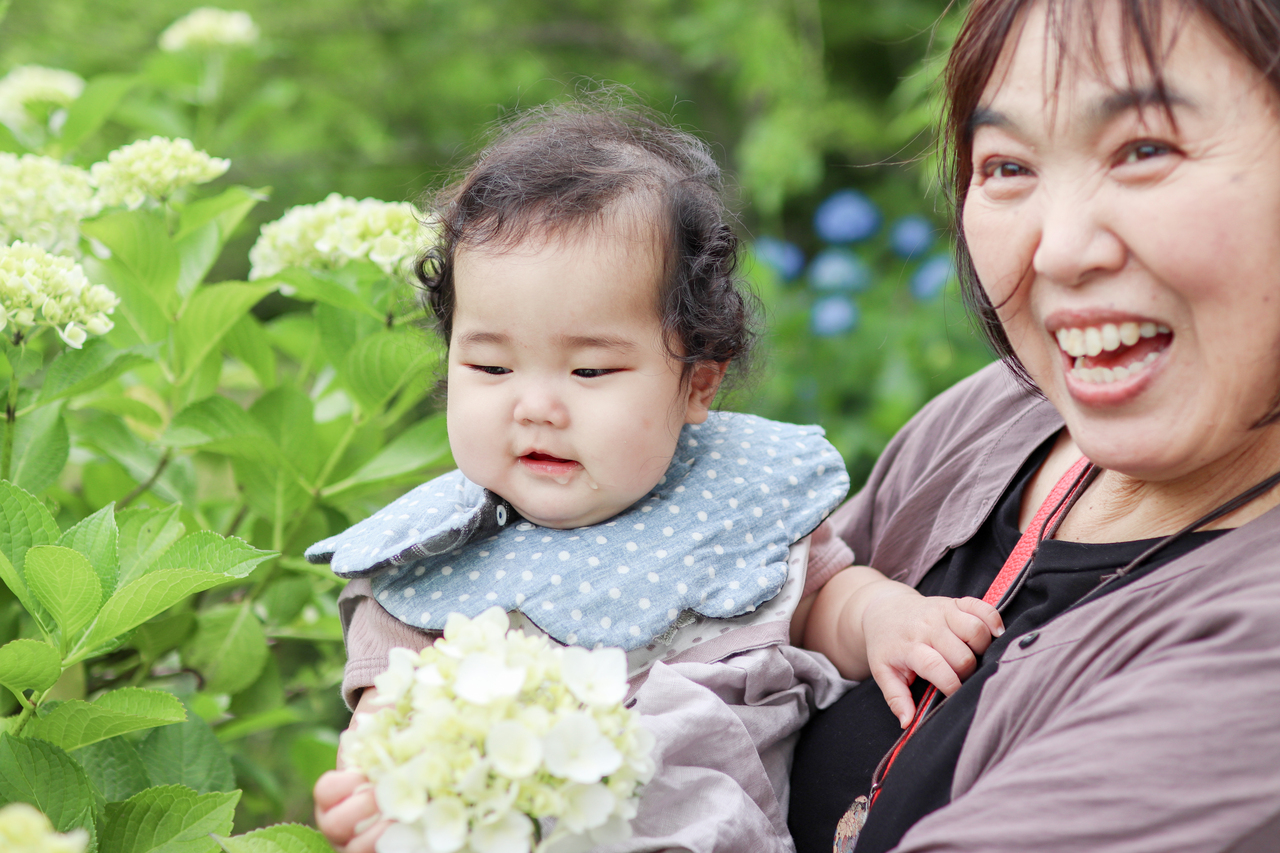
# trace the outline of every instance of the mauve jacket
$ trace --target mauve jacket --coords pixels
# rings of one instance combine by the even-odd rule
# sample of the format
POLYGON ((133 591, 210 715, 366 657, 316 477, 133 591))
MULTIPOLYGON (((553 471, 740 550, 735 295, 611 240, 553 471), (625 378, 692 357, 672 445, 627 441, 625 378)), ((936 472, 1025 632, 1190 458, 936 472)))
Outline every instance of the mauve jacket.
MULTIPOLYGON (((897 851, 1062 852, 1280 851, 1280 507, 1090 604, 1068 611, 1041 628, 1032 644, 1012 643, 984 690, 956 769, 950 805, 925 817, 905 835, 897 851)), ((991 365, 932 401, 889 445, 865 486, 828 520, 863 562, 914 586, 945 552, 973 537, 1030 453, 1064 425, 1054 407, 1020 387, 1002 364, 991 365)))

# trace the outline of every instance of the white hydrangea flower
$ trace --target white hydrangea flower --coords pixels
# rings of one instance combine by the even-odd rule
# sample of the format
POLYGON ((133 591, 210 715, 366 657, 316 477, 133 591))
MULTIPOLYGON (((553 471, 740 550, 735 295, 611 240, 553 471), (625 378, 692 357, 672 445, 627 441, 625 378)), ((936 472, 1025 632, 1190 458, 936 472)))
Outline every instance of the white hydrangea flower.
POLYGON ((270 277, 289 267, 324 269, 339 268, 354 260, 369 260, 388 274, 403 273, 430 236, 429 229, 425 232, 413 204, 385 202, 373 199, 358 200, 333 193, 319 203, 292 207, 280 219, 263 226, 260 236, 250 251, 251 279, 270 277))
POLYGON ((653 737, 641 726, 639 715, 621 706, 626 684, 625 655, 568 649, 509 628, 508 616, 499 608, 492 608, 472 620, 456 614, 447 621, 445 636, 419 654, 402 649, 392 654, 390 671, 377 679, 381 707, 371 715, 363 715, 344 737, 344 757, 370 778, 381 813, 395 821, 376 846, 380 853, 530 853, 536 820, 555 819, 554 830, 537 847, 537 851, 585 849, 629 835, 640 788, 653 774, 653 737))
POLYGON ((31 128, 34 124, 29 108, 37 104, 51 104, 60 107, 67 107, 80 96, 85 86, 83 78, 73 72, 36 65, 28 65, 14 68, 0 80, 0 122, 20 133, 31 128))
POLYGON ((594 718, 587 713, 573 713, 563 716, 550 730, 544 740, 544 760, 549 771, 554 774, 584 784, 594 783, 618 769, 622 765, 623 756, 613 743, 601 731, 594 718))
POLYGON ((80 220, 95 215, 100 209, 88 172, 50 158, 30 154, 21 156, 0 152, 0 244, 7 245, 18 240, 41 247, 52 253, 73 256, 79 256, 80 233, 78 226, 80 220))
POLYGON ((139 208, 148 198, 159 200, 168 199, 175 191, 192 184, 207 183, 223 175, 230 167, 230 160, 210 157, 206 152, 198 150, 188 139, 171 139, 155 136, 147 140, 140 140, 111 152, 106 161, 92 164, 90 176, 98 188, 100 202, 105 206, 123 205, 131 209, 139 208))
POLYGON ((0 329, 5 329, 11 323, 26 335, 27 326, 52 326, 69 346, 80 349, 89 334, 105 334, 114 326, 109 316, 120 302, 114 293, 102 284, 90 284, 81 266, 69 258, 53 255, 39 247, 19 241, 0 249, 0 329))
POLYGON ((243 11, 231 11, 210 7, 200 7, 171 24, 159 37, 159 45, 162 50, 169 52, 188 50, 208 50, 232 47, 242 47, 256 43, 259 37, 259 30, 249 14, 243 11))
POLYGON ((76 829, 64 834, 56 832, 50 820, 35 807, 24 802, 14 802, 0 808, 0 849, 8 853, 84 853, 90 837, 85 829, 76 829))

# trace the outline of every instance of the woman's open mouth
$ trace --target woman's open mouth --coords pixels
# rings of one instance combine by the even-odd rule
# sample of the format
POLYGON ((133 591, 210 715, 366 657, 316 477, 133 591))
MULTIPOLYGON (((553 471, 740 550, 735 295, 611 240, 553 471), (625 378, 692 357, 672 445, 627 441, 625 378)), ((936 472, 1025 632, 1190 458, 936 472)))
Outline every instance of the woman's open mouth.
POLYGON ((1054 333, 1059 346, 1070 360, 1069 375, 1072 379, 1086 383, 1102 385, 1120 382, 1142 374, 1172 342, 1172 333, 1170 327, 1152 322, 1124 322, 1117 324, 1108 323, 1096 326, 1060 328, 1054 333))

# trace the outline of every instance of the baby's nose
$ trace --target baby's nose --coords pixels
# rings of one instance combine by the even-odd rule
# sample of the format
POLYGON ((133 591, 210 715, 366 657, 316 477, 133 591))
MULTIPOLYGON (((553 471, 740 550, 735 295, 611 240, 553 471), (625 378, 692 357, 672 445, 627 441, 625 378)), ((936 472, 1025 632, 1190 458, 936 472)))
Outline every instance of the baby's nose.
POLYGON ((522 390, 517 400, 513 416, 518 423, 533 425, 545 425, 562 428, 568 424, 568 410, 560 396, 544 384, 538 383, 522 390))

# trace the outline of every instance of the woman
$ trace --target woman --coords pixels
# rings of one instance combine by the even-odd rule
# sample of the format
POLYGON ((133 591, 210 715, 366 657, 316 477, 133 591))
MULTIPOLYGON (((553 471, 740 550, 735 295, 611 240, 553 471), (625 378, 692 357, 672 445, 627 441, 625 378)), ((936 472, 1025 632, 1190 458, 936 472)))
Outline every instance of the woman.
POLYGON ((983 596, 1022 534, 1037 551, 1001 605, 1006 633, 951 663, 972 675, 924 718, 887 767, 875 768, 901 732, 874 684, 866 680, 808 725, 794 764, 790 823, 799 851, 870 851, 1277 850, 1280 844, 1280 494, 1274 488, 1280 457, 1280 5, 1272 0, 976 0, 948 65, 948 150, 958 215, 960 271, 971 301, 1003 360, 933 401, 890 445, 865 488, 832 517, 837 533, 867 562, 919 591, 890 590, 869 600, 855 571, 835 576, 815 602, 805 639, 849 672, 841 650, 877 619, 910 618, 929 596, 983 596), (1033 521, 1041 509, 1058 515, 1059 528, 1033 521))

